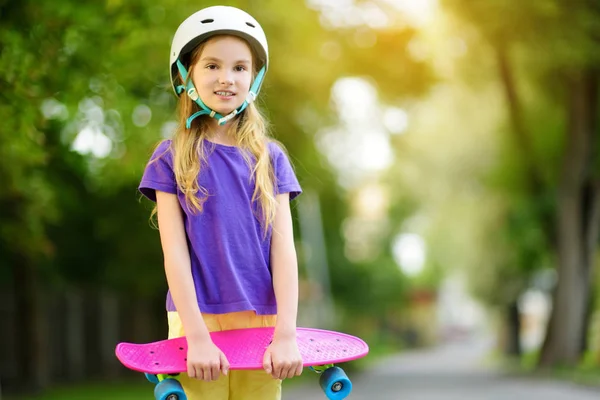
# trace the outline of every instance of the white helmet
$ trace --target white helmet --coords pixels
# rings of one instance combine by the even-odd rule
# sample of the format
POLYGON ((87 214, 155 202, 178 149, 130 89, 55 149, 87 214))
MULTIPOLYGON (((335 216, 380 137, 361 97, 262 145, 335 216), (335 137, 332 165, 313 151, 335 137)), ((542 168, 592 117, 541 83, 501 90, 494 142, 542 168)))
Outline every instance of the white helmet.
MULTIPOLYGON (((234 7, 226 6, 213 6, 201 10, 193 14, 180 24, 173 38, 170 55, 170 74, 172 87, 177 95, 185 91, 205 112, 198 112, 202 114, 208 114, 218 119, 220 123, 224 123, 240 112, 255 99, 261 88, 264 75, 268 67, 268 46, 265 34, 259 23, 246 12, 234 7), (187 75, 186 67, 189 62, 190 53, 195 49, 197 45, 211 37, 220 34, 234 35, 246 40, 254 51, 258 58, 258 70, 260 71, 251 87, 249 95, 242 106, 224 118, 207 107, 199 98, 191 82, 185 87, 176 84, 178 73, 185 82, 187 75)), ((188 129, 192 118, 188 122, 188 129)))

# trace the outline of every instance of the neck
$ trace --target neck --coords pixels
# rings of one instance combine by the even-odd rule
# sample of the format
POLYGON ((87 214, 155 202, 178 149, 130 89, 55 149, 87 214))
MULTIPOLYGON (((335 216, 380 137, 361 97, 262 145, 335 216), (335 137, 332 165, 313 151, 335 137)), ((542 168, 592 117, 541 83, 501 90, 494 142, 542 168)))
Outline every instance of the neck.
POLYGON ((229 132, 233 121, 229 121, 223 125, 219 125, 216 119, 211 118, 209 125, 210 133, 210 140, 214 142, 219 144, 230 145, 235 145, 235 140, 233 136, 229 132))

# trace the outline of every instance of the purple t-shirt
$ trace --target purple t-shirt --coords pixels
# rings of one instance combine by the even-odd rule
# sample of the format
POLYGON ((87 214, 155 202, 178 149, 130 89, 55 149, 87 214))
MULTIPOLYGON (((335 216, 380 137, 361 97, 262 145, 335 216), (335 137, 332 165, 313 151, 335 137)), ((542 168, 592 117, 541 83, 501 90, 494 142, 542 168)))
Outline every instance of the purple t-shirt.
MULTIPOLYGON (((142 194, 156 202, 156 190, 176 194, 182 207, 184 222, 191 262, 191 269, 200 310, 204 313, 220 314, 239 311, 254 310, 258 314, 277 314, 270 264, 271 228, 265 237, 260 223, 255 216, 260 207, 252 199, 254 185, 250 178, 250 170, 239 148, 205 141, 208 165, 201 168, 199 182, 209 193, 202 212, 194 214, 188 210, 183 193, 178 189, 173 169, 173 155, 170 148, 171 140, 165 140, 158 146, 146 167, 139 188, 142 194)), ((280 147, 271 141, 268 147, 276 178, 275 193, 290 193, 291 200, 301 193, 301 188, 288 159, 280 147)), ((176 311, 170 291, 167 295, 167 311, 176 311)))

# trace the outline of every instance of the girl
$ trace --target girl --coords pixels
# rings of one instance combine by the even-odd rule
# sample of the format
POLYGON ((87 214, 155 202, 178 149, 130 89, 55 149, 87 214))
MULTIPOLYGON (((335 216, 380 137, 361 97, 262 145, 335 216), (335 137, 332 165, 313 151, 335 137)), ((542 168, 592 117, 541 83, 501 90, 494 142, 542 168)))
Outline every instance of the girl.
POLYGON ((170 53, 170 71, 173 88, 179 97, 179 126, 172 139, 159 144, 145 170, 138 190, 155 202, 168 286, 167 305, 170 338, 186 335, 188 340, 187 371, 180 379, 189 400, 209 399, 214 400, 281 399, 281 380, 302 373, 302 362, 296 340, 296 324, 298 293, 297 265, 289 201, 302 192, 285 153, 266 133, 265 121, 253 103, 259 91, 268 66, 268 48, 265 34, 256 20, 243 11, 232 7, 217 6, 203 9, 187 18, 176 31, 170 53), (229 364, 225 356, 211 341, 209 332, 213 331, 274 325, 274 337, 264 356, 264 371, 228 371, 229 364))

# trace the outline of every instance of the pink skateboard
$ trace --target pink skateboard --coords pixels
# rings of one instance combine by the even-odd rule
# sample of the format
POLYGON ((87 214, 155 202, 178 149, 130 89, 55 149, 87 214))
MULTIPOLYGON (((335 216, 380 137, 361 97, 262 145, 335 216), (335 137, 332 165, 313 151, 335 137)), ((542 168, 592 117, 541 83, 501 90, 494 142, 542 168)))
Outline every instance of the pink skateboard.
MULTIPOLYGON (((297 328, 297 340, 304 366, 320 374, 320 384, 329 400, 338 400, 346 398, 352 389, 352 384, 342 369, 332 364, 358 359, 365 356, 369 351, 368 346, 364 341, 356 337, 337 332, 306 328, 297 328)), ((155 388, 155 400, 186 400, 186 396, 176 378, 179 373, 186 372, 187 341, 185 337, 144 344, 120 343, 116 348, 116 355, 123 365, 133 370, 145 373, 150 381, 157 384, 155 388)), ((263 355, 273 337, 273 328, 251 328, 210 333, 212 340, 225 354, 230 364, 230 370, 262 369, 263 355)))

